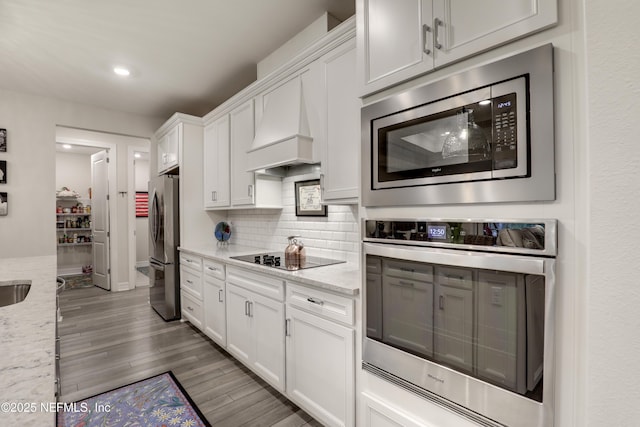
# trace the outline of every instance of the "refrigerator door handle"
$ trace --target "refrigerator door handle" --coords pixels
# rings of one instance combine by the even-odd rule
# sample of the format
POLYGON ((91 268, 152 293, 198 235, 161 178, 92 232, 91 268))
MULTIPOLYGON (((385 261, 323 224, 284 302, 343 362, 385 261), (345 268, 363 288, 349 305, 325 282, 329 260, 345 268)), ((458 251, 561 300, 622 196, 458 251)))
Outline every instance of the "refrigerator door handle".
POLYGON ((149 221, 150 233, 152 238, 153 246, 156 247, 158 239, 160 232, 160 214, 159 210, 160 208, 159 204, 158 195, 154 189, 152 196, 150 206, 151 209, 149 221))

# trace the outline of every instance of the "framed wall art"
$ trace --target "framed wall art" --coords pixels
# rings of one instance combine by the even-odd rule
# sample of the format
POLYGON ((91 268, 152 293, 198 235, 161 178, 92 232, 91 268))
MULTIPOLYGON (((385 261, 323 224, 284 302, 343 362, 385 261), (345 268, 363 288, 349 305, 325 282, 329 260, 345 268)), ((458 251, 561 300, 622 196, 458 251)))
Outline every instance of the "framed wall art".
POLYGON ((7 130, 5 129, 0 128, 0 152, 6 152, 7 150, 7 130))
POLYGON ((299 181, 295 183, 295 210, 296 216, 327 216, 327 206, 321 203, 321 194, 320 179, 315 179, 313 180, 299 181))
POLYGON ((4 216, 8 215, 8 197, 6 192, 0 192, 0 216, 4 216))
POLYGON ((0 160, 0 184, 6 184, 7 182, 7 162, 3 160, 0 160))

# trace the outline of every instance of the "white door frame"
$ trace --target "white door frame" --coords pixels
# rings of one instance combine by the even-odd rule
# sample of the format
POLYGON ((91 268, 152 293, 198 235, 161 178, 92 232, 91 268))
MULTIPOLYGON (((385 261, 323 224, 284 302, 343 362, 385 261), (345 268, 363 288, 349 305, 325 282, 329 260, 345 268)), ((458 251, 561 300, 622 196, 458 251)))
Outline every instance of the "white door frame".
POLYGON ((129 252, 129 289, 134 289, 136 285, 136 240, 135 231, 136 227, 135 206, 135 152, 150 152, 150 146, 146 147, 134 146, 128 146, 127 163, 128 180, 127 187, 128 195, 129 193, 127 211, 129 228, 128 226, 129 252))
MULTIPOLYGON (((108 179, 110 183, 117 183, 117 145, 113 143, 56 136, 56 142, 84 146, 107 149, 110 160, 108 164, 108 179)), ((118 247, 118 239, 117 232, 112 232, 110 235, 109 264, 111 269, 110 282, 110 287, 111 291, 116 291, 121 290, 118 283, 114 283, 114 276, 117 281, 118 273, 118 259, 115 253, 118 247)), ((111 202, 109 205, 109 212, 110 230, 118 230, 117 225, 117 185, 109 185, 109 197, 111 202)))

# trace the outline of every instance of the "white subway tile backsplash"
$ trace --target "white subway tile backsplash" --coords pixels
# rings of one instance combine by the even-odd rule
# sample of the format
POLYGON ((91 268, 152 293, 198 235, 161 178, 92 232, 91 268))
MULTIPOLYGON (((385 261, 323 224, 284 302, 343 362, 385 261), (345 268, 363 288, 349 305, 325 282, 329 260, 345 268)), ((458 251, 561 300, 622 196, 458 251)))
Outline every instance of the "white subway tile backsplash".
POLYGON ((228 211, 228 219, 232 224, 232 242, 242 245, 265 248, 271 250, 283 250, 287 243, 286 237, 292 235, 300 235, 309 255, 344 260, 350 262, 357 263, 359 259, 358 210, 356 205, 335 205, 328 206, 328 217, 296 217, 295 212, 294 182, 314 178, 314 176, 304 175, 284 178, 282 185, 283 195, 283 210, 255 209, 248 209, 228 211))

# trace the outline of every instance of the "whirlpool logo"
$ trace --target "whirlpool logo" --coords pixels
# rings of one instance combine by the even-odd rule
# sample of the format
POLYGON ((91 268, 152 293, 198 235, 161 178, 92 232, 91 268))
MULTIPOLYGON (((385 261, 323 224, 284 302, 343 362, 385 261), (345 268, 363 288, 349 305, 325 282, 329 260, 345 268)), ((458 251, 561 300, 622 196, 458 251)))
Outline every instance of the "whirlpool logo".
POLYGON ((436 377, 431 374, 427 374, 429 375, 427 376, 437 382, 439 382, 443 384, 444 383, 444 379, 436 377))
POLYGON ((432 173, 438 173, 442 171, 442 168, 432 168, 432 173))

